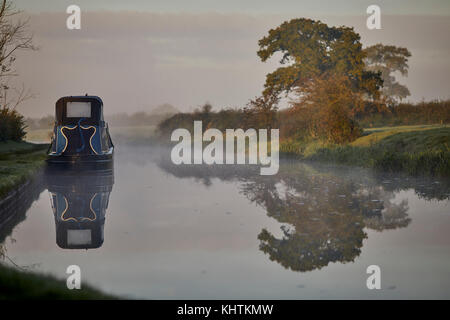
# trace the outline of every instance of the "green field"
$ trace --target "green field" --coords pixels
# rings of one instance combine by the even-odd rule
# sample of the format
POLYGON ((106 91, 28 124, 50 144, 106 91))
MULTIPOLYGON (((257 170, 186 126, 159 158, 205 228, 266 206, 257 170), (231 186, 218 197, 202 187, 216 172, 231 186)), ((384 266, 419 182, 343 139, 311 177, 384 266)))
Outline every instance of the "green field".
POLYGON ((409 132, 416 132, 418 133, 422 131, 434 129, 441 129, 450 128, 450 126, 436 125, 416 125, 412 126, 406 126, 386 127, 372 128, 368 129, 364 129, 364 135, 350 144, 353 146, 368 146, 375 143, 379 142, 384 139, 394 135, 398 133, 409 132))

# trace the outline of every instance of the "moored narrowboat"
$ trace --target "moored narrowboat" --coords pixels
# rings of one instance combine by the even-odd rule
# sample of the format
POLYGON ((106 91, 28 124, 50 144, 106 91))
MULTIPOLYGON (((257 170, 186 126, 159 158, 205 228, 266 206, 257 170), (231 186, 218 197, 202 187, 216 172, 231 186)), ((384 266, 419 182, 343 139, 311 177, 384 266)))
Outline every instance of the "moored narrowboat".
POLYGON ((74 167, 80 166, 81 167, 87 166, 92 167, 112 167, 113 161, 114 146, 111 139, 107 122, 104 121, 103 112, 103 102, 98 96, 76 96, 62 97, 56 102, 55 115, 55 122, 51 144, 49 148, 47 163, 55 165, 64 165, 74 167))

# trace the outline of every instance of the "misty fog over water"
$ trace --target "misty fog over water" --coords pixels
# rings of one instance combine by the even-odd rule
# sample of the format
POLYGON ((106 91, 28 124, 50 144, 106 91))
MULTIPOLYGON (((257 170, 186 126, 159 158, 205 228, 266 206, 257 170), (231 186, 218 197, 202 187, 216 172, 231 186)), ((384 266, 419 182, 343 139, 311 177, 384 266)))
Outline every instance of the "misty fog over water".
POLYGON ((365 169, 281 160, 279 174, 272 176, 260 176, 258 166, 232 165, 174 165, 170 160, 170 148, 154 146, 128 146, 119 144, 116 151, 114 174, 60 179, 44 177, 37 198, 26 211, 25 219, 12 228, 11 234, 2 238, 9 258, 23 268, 52 274, 65 280, 67 265, 75 264, 81 266, 82 280, 108 292, 127 297, 191 299, 204 298, 275 298, 450 298, 450 234, 446 231, 450 226, 450 184, 447 180, 418 178, 379 173, 365 169), (64 197, 67 201, 67 209, 63 214, 63 219, 69 219, 71 210, 87 210, 86 217, 94 220, 90 233, 91 249, 70 249, 80 238, 69 239, 67 230, 60 229, 57 202, 64 197), (381 290, 366 290, 366 268, 374 263, 382 269, 381 290))

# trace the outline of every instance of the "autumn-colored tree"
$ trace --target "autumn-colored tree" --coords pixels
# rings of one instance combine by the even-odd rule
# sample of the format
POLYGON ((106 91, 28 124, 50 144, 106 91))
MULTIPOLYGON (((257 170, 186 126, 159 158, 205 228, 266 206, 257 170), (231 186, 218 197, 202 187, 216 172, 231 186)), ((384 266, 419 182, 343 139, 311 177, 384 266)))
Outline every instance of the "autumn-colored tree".
POLYGON ((311 89, 316 79, 320 79, 329 74, 345 75, 350 81, 351 89, 366 94, 367 99, 377 98, 379 94, 378 90, 382 82, 378 73, 365 70, 364 65, 365 53, 360 42, 360 36, 351 28, 343 26, 339 27, 330 27, 324 23, 310 19, 300 18, 285 22, 276 28, 270 30, 268 35, 259 41, 259 49, 257 53, 263 62, 278 53, 282 55, 280 62, 283 66, 266 76, 264 95, 285 93, 286 95, 295 90, 301 94, 311 89))
POLYGON ((312 113, 309 123, 309 132, 312 137, 322 139, 334 143, 342 143, 352 141, 361 135, 362 131, 358 125, 353 119, 353 110, 359 109, 359 105, 366 103, 365 102, 361 93, 353 91, 351 87, 351 81, 346 75, 330 75, 326 74, 321 77, 317 77, 309 86, 300 93, 297 101, 293 103, 293 108, 291 112, 308 114, 306 110, 313 108, 316 112, 312 113))
POLYGON ((365 47, 364 52, 366 56, 365 61, 367 71, 374 72, 379 72, 383 81, 382 95, 391 103, 400 101, 410 95, 408 88, 397 81, 394 74, 397 72, 406 77, 408 73, 408 58, 412 55, 407 48, 390 45, 377 44, 366 48, 365 47))
MULTIPOLYGON (((292 112, 297 119, 299 114, 311 117, 307 119, 309 132, 312 136, 336 143, 342 143, 355 140, 362 132, 353 118, 366 109, 367 104, 375 104, 379 100, 380 94, 379 90, 382 84, 379 72, 366 70, 364 62, 365 53, 360 42, 360 36, 351 28, 343 26, 339 27, 331 27, 322 22, 303 18, 286 21, 278 27, 269 31, 268 35, 259 41, 260 50, 256 53, 264 62, 277 53, 282 55, 280 62, 282 66, 267 75, 263 96, 276 95, 295 93, 297 98, 293 102, 294 107, 292 112)), ((289 131, 296 131, 291 124, 289 131)), ((304 127, 305 121, 300 122, 304 127)))

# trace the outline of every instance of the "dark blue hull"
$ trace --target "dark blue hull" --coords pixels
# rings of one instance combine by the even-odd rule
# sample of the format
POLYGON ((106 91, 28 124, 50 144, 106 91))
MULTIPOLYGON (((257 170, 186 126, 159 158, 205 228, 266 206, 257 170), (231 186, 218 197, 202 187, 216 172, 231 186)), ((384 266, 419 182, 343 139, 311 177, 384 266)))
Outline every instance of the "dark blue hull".
POLYGON ((113 169, 113 154, 97 155, 81 155, 71 155, 49 156, 47 160, 46 160, 49 167, 52 167, 56 169, 68 169, 97 170, 113 169))

